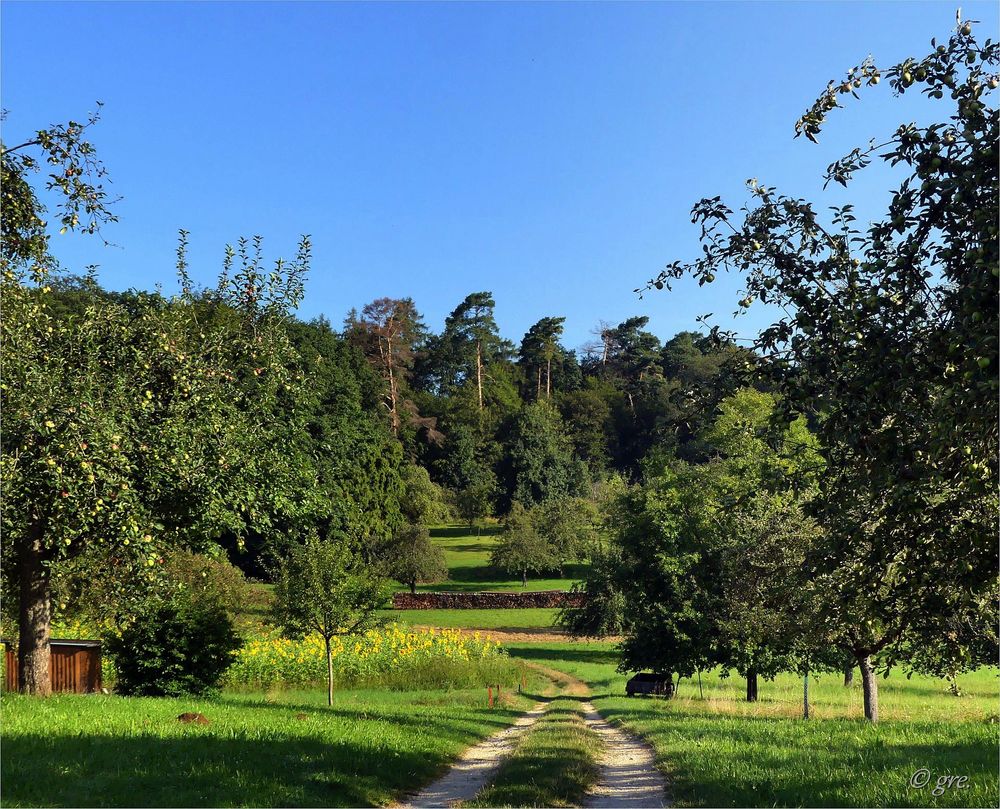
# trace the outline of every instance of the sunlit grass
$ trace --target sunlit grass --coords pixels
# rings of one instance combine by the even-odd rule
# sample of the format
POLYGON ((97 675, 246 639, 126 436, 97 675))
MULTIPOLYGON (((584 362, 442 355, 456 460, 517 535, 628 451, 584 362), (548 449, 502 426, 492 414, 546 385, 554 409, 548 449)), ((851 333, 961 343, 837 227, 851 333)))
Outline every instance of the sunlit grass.
POLYGON ((674 800, 681 805, 743 806, 996 806, 1000 797, 997 764, 998 726, 998 682, 996 669, 984 670, 959 678, 965 697, 950 696, 945 681, 896 673, 880 683, 880 724, 874 727, 864 721, 860 686, 845 688, 837 673, 810 677, 811 720, 802 720, 802 679, 789 674, 760 684, 760 701, 750 704, 743 700, 745 684, 741 677, 721 678, 717 671, 702 674, 703 698, 696 679, 682 681, 675 700, 624 697, 626 675, 615 672, 616 659, 610 643, 509 644, 511 655, 570 673, 585 681, 593 691, 593 703, 605 717, 647 738, 657 750, 659 766, 666 772, 674 800), (967 788, 946 790, 936 796, 930 793, 939 776, 968 776, 967 788), (921 790, 910 786, 911 775, 925 767, 936 781, 921 790))
POLYGON ((589 787, 596 781, 598 773, 597 761, 601 753, 601 740, 584 723, 579 698, 555 698, 543 716, 519 742, 511 755, 503 764, 492 784, 480 792, 474 800, 462 805, 473 807, 556 807, 580 805, 589 787))
POLYGON ((529 608, 525 609, 445 609, 384 611, 384 615, 400 623, 415 626, 429 626, 445 628, 461 628, 485 630, 499 630, 517 632, 540 630, 549 632, 554 631, 553 623, 560 610, 553 608, 529 608))
POLYGON ((418 591, 519 591, 568 590, 581 579, 586 569, 586 565, 570 564, 565 566, 563 577, 545 576, 541 578, 529 576, 527 587, 522 587, 521 579, 512 577, 490 566, 490 558, 493 548, 500 540, 500 527, 495 524, 489 524, 477 530, 464 525, 452 525, 435 527, 430 530, 432 542, 442 548, 449 571, 449 579, 443 582, 418 586, 418 591))
POLYGON ((338 691, 332 708, 327 708, 323 689, 224 694, 220 699, 127 698, 97 695, 63 695, 44 699, 14 695, 3 695, 3 742, 0 763, 4 806, 54 805, 71 806, 368 806, 388 803, 438 776, 463 749, 507 725, 531 703, 511 689, 494 709, 488 709, 485 689, 406 691, 338 691), (182 712, 201 712, 211 724, 183 724, 176 719, 182 712))

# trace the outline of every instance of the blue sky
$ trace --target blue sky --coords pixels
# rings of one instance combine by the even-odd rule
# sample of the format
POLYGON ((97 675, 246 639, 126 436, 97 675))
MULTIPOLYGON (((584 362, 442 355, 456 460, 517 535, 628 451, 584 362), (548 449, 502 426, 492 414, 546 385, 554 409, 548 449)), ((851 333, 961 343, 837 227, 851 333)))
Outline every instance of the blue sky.
MULTIPOLYGON (((242 235, 262 234, 269 257, 293 255, 299 233, 312 234, 315 259, 301 315, 325 315, 338 325, 348 309, 381 296, 412 296, 433 330, 469 291, 493 290, 503 334, 516 341, 539 316, 566 315, 566 345, 579 346, 595 324, 645 313, 661 338, 695 326, 695 315, 712 311, 719 323, 751 336, 765 321, 766 311, 730 321, 739 283, 729 278, 702 289, 688 282, 640 300, 632 291, 672 259, 692 257, 700 249, 687 212, 699 197, 720 194, 735 208, 747 199, 743 182, 751 177, 825 205, 853 201, 864 217, 884 204, 891 177, 879 171, 849 193, 821 191, 823 167, 850 148, 929 113, 921 99, 893 99, 884 83, 833 118, 818 147, 792 138, 794 122, 827 84, 871 52, 881 66, 928 52, 930 37, 946 38, 954 23, 954 3, 706 3, 615 4, 44 3, 7 0, 0 11, 0 69, 5 143, 19 142, 33 129, 85 115, 101 99, 105 115, 91 135, 123 199, 107 235, 121 250, 84 236, 54 236, 55 252, 70 270, 97 262, 106 287, 172 288, 177 228, 191 230, 190 258, 196 279, 208 285, 220 269, 224 246, 242 235)), ((981 36, 997 36, 996 4, 962 2, 964 17, 982 20, 981 36)))

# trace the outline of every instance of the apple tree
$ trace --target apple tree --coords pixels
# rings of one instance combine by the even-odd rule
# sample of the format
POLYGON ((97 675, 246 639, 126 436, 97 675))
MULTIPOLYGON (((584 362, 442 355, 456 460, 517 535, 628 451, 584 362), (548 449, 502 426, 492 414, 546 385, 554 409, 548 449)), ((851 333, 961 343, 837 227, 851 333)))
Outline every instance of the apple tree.
POLYGON ((826 469, 812 505, 827 539, 811 559, 813 584, 825 600, 823 613, 831 636, 857 661, 863 677, 866 717, 878 721, 876 667, 888 667, 915 647, 942 647, 942 654, 962 655, 944 629, 977 612, 999 569, 997 535, 998 251, 998 116, 992 97, 999 83, 1000 42, 976 40, 971 22, 960 21, 946 43, 931 42, 931 53, 882 69, 869 58, 829 85, 796 125, 796 134, 816 141, 831 111, 885 80, 895 95, 922 92, 928 110, 940 109, 936 122, 921 126, 909 122, 830 165, 825 180, 850 188, 854 177, 877 161, 894 168, 889 176, 903 176, 883 215, 866 227, 859 226, 852 205, 842 205, 826 218, 810 202, 785 195, 755 180, 749 183, 751 202, 737 215, 717 197, 695 204, 691 219, 700 226, 703 254, 694 262, 672 262, 649 285, 659 289, 688 274, 707 284, 723 271, 739 272, 744 282, 741 310, 762 302, 780 315, 758 335, 755 348, 770 361, 762 365, 788 414, 805 413, 815 424, 826 469))
MULTIPOLYGON (((0 470, 2 485, 3 582, 5 607, 16 605, 20 690, 39 695, 49 693, 49 646, 54 575, 73 564, 120 585, 122 610, 157 578, 165 550, 178 546, 198 549, 226 530, 242 536, 250 526, 266 526, 276 512, 308 508, 315 489, 312 470, 289 465, 281 449, 298 429, 295 403, 304 385, 282 322, 301 299, 303 277, 309 265, 309 240, 304 238, 295 261, 263 267, 259 238, 229 252, 212 307, 194 290, 187 272, 184 232, 177 258, 182 292, 171 299, 158 294, 94 296, 75 314, 55 313, 50 302, 53 274, 40 202, 28 180, 32 163, 3 151, 4 176, 12 178, 20 211, 35 212, 4 233, 1 268, 4 315, 1 327, 4 375, 0 387, 4 416, 0 470)), ((64 227, 95 231, 111 218, 102 204, 92 147, 81 140, 79 125, 39 132, 28 144, 40 148, 55 172, 50 187, 62 193, 64 227)))

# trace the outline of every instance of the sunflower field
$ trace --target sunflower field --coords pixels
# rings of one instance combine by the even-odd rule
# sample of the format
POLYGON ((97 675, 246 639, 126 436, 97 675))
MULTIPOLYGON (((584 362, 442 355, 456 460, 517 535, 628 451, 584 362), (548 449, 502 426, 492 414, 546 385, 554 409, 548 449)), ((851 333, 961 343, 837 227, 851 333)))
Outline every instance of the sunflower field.
MULTIPOLYGON (((418 630, 393 624, 356 635, 332 639, 334 681, 341 686, 372 686, 404 688, 453 686, 457 687, 517 681, 519 670, 497 643, 478 634, 468 635, 455 630, 422 629, 418 630)), ((247 640, 224 677, 224 685, 231 687, 262 688, 277 686, 299 686, 325 682, 327 673, 323 639, 315 635, 292 641, 275 633, 261 635, 247 640)))

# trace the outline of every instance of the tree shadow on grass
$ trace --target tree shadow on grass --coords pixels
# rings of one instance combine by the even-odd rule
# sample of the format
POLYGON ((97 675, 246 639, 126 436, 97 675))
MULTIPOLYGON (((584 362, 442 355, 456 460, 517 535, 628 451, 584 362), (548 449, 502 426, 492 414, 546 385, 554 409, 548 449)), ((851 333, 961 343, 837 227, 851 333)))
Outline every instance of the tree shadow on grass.
POLYGON ((311 736, 284 736, 277 730, 260 739, 222 738, 208 728, 192 727, 184 736, 169 738, 139 734, 115 736, 80 733, 72 736, 20 735, 4 739, 2 766, 4 805, 121 806, 372 806, 432 778, 446 763, 446 758, 424 751, 407 752, 379 750, 379 745, 325 740, 311 736))
MULTIPOLYGON (((225 704, 232 707, 255 709, 269 709, 286 712, 291 716, 297 713, 307 717, 321 720, 333 718, 355 722, 383 722, 390 725, 408 725, 441 734, 454 735, 457 739, 470 734, 479 735, 476 728, 493 726, 498 730, 507 727, 525 711, 504 707, 484 708, 475 715, 460 719, 447 719, 427 716, 417 713, 406 713, 404 707, 397 713, 373 713, 369 715, 362 710, 338 708, 335 695, 333 707, 306 703, 258 701, 249 699, 226 699, 225 704)), ((484 689, 484 704, 486 699, 484 689)))
MULTIPOLYGON (((536 661, 569 661, 596 664, 618 664, 618 655, 615 651, 585 648, 564 648, 554 649, 541 647, 525 646, 519 647, 511 646, 507 648, 511 657, 521 659, 536 661)), ((569 638, 567 642, 572 642, 569 638)))
POLYGON ((500 526, 491 525, 481 526, 478 530, 478 534, 476 528, 471 528, 467 525, 453 525, 449 526, 441 526, 428 529, 432 538, 446 538, 471 537, 474 535, 484 537, 494 536, 500 533, 501 529, 500 526))

